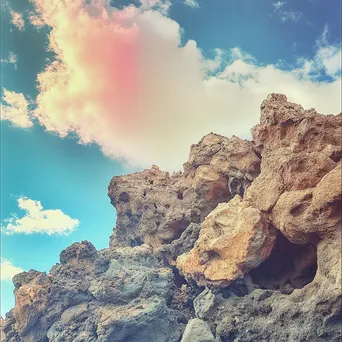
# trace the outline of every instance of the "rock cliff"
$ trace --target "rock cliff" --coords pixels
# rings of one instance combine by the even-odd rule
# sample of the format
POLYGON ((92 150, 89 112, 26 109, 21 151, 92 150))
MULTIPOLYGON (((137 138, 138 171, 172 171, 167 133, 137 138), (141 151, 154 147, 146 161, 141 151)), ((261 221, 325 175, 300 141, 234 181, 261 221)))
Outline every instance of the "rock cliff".
POLYGON ((157 167, 134 174, 112 178, 107 192, 117 211, 117 220, 108 249, 97 251, 90 242, 76 243, 60 253, 60 261, 48 274, 31 270, 14 276, 16 305, 2 321, 1 341, 12 342, 80 341, 125 342, 238 342, 273 341, 282 342, 341 341, 342 310, 341 279, 341 161, 342 115, 320 115, 314 109, 305 110, 299 105, 288 102, 285 95, 271 93, 262 104, 260 123, 252 129, 252 142, 233 137, 228 138, 211 133, 191 147, 189 159, 184 165, 184 171, 170 175, 157 167))

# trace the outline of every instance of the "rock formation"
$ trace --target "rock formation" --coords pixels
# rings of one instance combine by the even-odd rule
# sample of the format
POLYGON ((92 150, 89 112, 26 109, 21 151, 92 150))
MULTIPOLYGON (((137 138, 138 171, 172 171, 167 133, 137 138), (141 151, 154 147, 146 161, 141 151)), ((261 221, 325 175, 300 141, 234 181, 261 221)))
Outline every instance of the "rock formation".
POLYGON ((252 129, 252 142, 233 137, 229 139, 212 133, 191 147, 189 159, 184 165, 184 171, 171 175, 156 167, 131 175, 115 177, 110 182, 108 194, 117 211, 117 220, 108 249, 97 251, 90 242, 76 243, 60 253, 60 263, 54 266, 48 274, 32 270, 14 276, 16 305, 2 321, 1 341, 12 342, 80 341, 125 342, 201 342, 338 341, 342 340, 341 235, 341 161, 342 115, 320 115, 313 109, 305 110, 299 105, 288 102, 284 95, 270 94, 261 105, 261 121, 252 129))

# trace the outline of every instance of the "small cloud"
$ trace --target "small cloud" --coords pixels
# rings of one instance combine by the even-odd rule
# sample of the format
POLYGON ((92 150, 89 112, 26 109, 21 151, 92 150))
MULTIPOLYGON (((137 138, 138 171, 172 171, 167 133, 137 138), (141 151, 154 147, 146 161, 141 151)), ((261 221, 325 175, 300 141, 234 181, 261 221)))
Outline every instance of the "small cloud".
POLYGON ((25 25, 25 22, 21 14, 12 10, 10 12, 12 19, 11 21, 13 25, 17 27, 19 30, 23 30, 25 25))
POLYGON ((6 259, 1 257, 1 281, 11 281, 14 276, 19 273, 24 272, 22 271, 24 270, 19 267, 14 266, 10 261, 6 259))
POLYGON ((184 4, 193 8, 199 8, 199 5, 197 1, 195 0, 184 0, 184 4))
POLYGON ((320 46, 327 45, 328 43, 328 41, 329 29, 327 24, 325 24, 323 31, 320 37, 316 40, 316 44, 320 47, 320 46))
POLYGON ((29 20, 32 25, 38 29, 42 28, 45 24, 43 20, 40 16, 35 14, 32 12, 30 12, 29 16, 29 20))
POLYGON ((79 226, 80 222, 78 219, 74 219, 65 214, 59 209, 44 209, 40 201, 30 199, 26 197, 21 197, 17 200, 19 209, 26 211, 26 214, 21 218, 19 218, 15 215, 8 219, 4 220, 7 224, 6 226, 2 227, 2 231, 6 234, 10 235, 19 233, 23 234, 44 233, 50 235, 68 235, 74 231, 79 226))
POLYGON ((279 13, 280 21, 283 22, 283 23, 288 21, 297 22, 302 18, 303 14, 302 12, 286 11, 279 11, 279 13))
POLYGON ((294 22, 298 22, 302 17, 304 13, 297 11, 291 11, 283 9, 285 5, 288 2, 283 2, 279 1, 272 4, 274 8, 273 12, 278 18, 281 23, 284 23, 290 21, 294 22))
POLYGON ((17 69, 17 57, 13 52, 9 52, 9 55, 7 59, 3 59, 2 58, 1 63, 6 64, 13 64, 15 69, 17 69))
POLYGON ((341 72, 341 44, 330 44, 328 40, 329 32, 328 25, 326 24, 321 35, 316 42, 318 49, 316 57, 322 64, 325 70, 326 74, 332 77, 338 76, 341 72))
POLYGON ((143 11, 154 10, 159 12, 163 14, 167 14, 171 5, 171 1, 167 0, 140 0, 141 5, 140 7, 143 11))
POLYGON ((204 70, 208 75, 217 72, 225 63, 225 56, 226 52, 222 49, 217 48, 213 50, 214 55, 213 58, 206 58, 208 59, 203 58, 204 70))
POLYGON ((274 8, 274 11, 276 11, 283 7, 286 3, 287 2, 283 2, 279 1, 277 2, 272 4, 274 8))
POLYGON ((32 127, 33 124, 30 118, 30 113, 29 106, 30 102, 26 99, 22 93, 17 93, 13 91, 9 91, 3 88, 3 95, 2 99, 4 103, 1 103, 1 120, 5 120, 9 121, 14 125, 23 128, 27 128, 32 127))
POLYGON ((333 44, 329 43, 328 38, 329 32, 328 27, 329 26, 325 25, 322 34, 316 41, 316 53, 313 59, 300 58, 298 61, 299 68, 298 70, 299 74, 308 75, 313 79, 317 79, 321 77, 324 73, 328 76, 335 80, 339 78, 341 74, 341 48, 340 44, 333 44))

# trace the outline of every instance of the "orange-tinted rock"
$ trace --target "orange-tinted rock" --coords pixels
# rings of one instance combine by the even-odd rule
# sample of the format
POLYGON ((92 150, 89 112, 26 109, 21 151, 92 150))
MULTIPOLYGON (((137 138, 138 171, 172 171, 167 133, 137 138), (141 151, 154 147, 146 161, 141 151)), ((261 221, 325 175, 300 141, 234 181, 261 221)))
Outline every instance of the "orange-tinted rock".
POLYGON ((275 232, 263 215, 260 211, 248 205, 248 203, 243 201, 238 194, 232 200, 227 203, 220 203, 206 218, 202 225, 199 238, 194 247, 189 253, 179 256, 177 260, 177 266, 186 277, 195 280, 199 286, 211 284, 220 286, 224 286, 248 272, 256 267, 269 256, 275 242, 275 232))

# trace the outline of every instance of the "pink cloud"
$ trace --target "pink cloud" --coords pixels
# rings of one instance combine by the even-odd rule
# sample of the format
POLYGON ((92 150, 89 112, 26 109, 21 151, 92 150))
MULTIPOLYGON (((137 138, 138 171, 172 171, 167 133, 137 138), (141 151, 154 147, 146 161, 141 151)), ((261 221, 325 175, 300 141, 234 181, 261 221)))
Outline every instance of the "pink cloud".
POLYGON ((235 56, 234 63, 220 75, 209 77, 206 71, 218 68, 223 59, 220 50, 213 60, 205 60, 195 42, 191 40, 181 47, 181 29, 177 23, 163 14, 168 1, 144 0, 140 8, 131 6, 121 10, 110 7, 108 1, 93 0, 87 5, 81 0, 33 0, 40 20, 52 28, 50 35, 50 49, 56 53, 56 59, 38 77, 39 93, 34 114, 42 125, 63 137, 72 131, 77 134, 81 143, 97 143, 106 156, 123 159, 130 163, 146 167, 156 163, 163 168, 171 170, 179 169, 187 157, 190 145, 211 131, 227 135, 235 134, 247 138, 250 129, 259 119, 258 107, 267 94, 273 92, 286 92, 291 101, 297 101, 306 106, 314 106, 323 111, 334 112, 339 101, 327 100, 327 96, 339 99, 339 80, 328 85, 316 84, 309 80, 301 81, 296 72, 283 71, 274 66, 258 67, 253 58, 247 58, 242 52, 235 56), (242 88, 238 83, 229 82, 232 69, 242 80, 246 79, 246 73, 253 76, 253 80, 248 79, 242 88))
POLYGON ((23 30, 25 25, 25 22, 21 14, 17 12, 11 10, 10 12, 12 19, 11 21, 13 25, 17 27, 19 30, 23 30))

